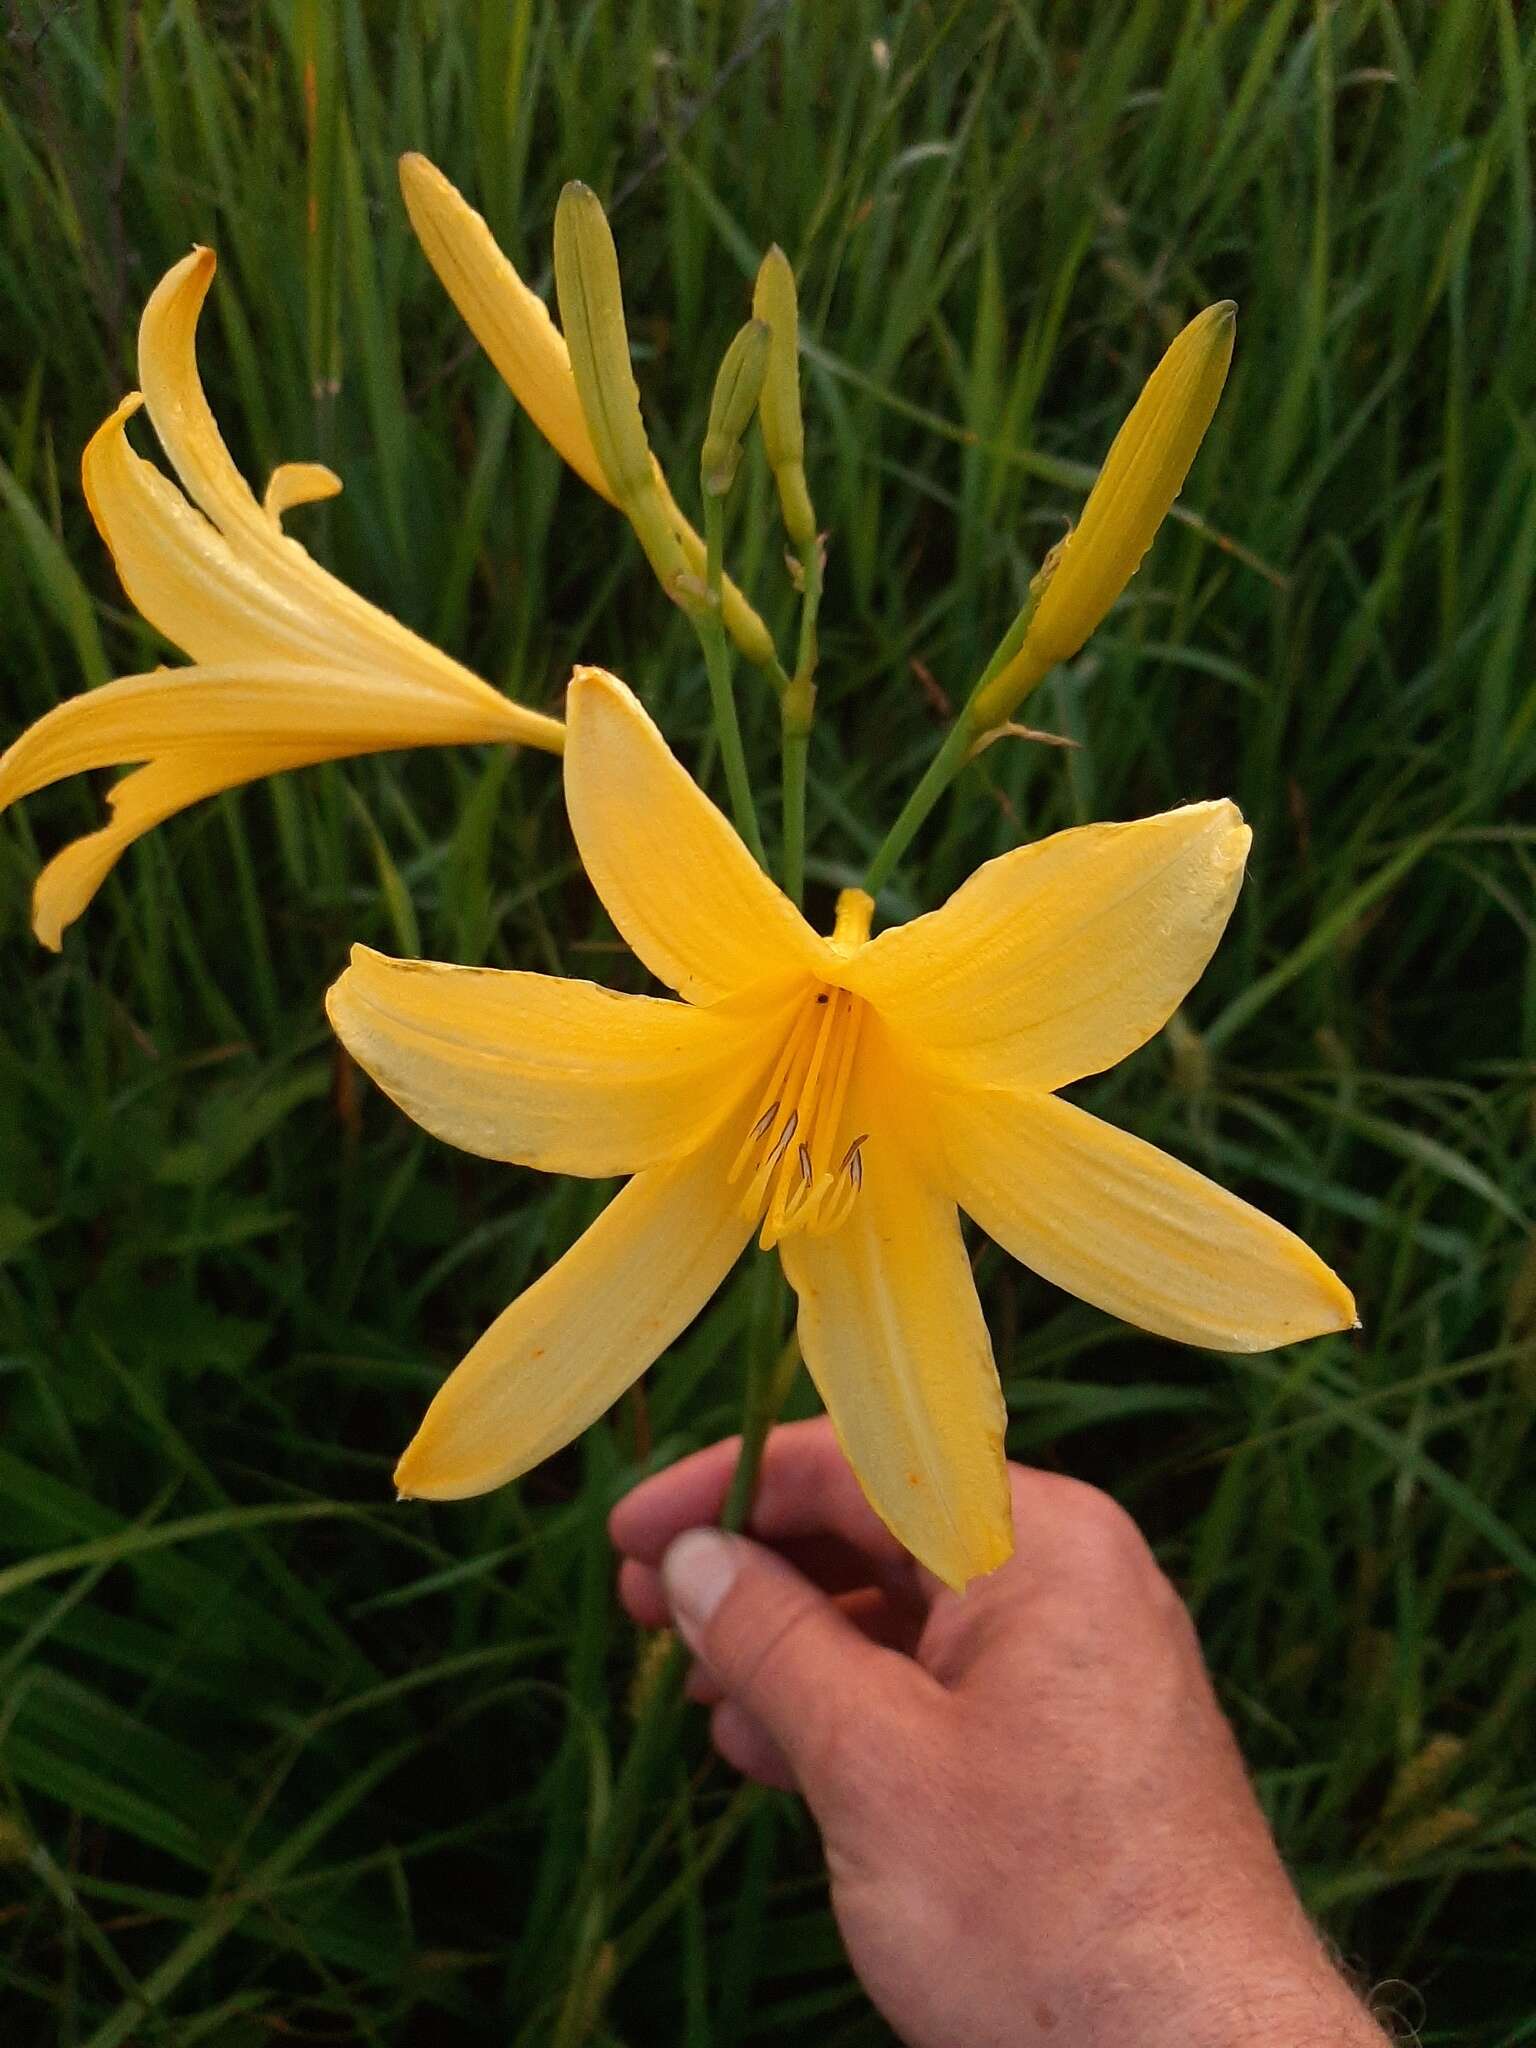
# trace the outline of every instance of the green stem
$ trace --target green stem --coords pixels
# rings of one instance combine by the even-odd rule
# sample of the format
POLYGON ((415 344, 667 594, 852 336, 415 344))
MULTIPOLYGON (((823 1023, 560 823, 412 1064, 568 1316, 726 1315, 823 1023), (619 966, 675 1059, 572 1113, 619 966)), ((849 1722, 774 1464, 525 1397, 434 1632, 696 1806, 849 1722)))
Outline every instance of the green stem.
MULTIPOLYGON (((745 1528, 754 1501, 764 1446, 784 1401, 793 1372, 785 1373, 786 1353, 778 1344, 781 1313, 781 1277, 777 1260, 767 1259, 759 1264, 753 1308, 747 1384, 743 1408, 740 1453, 721 1517, 720 1527, 738 1532, 745 1528)), ((798 1364, 798 1352, 792 1337, 787 1348, 798 1364)))
POLYGON ((965 762, 976 737, 966 712, 962 712, 902 809, 866 872, 863 885, 868 894, 877 896, 924 821, 965 762))
POLYGON ((732 684, 730 656, 721 615, 723 524, 723 501, 707 493, 705 499, 706 551, 706 578, 709 594, 708 610, 694 620, 704 651, 715 725, 736 827, 761 866, 768 867, 748 774, 732 684))
POLYGON ((1013 658, 1022 645, 1037 608, 1044 584, 1037 576, 1021 610, 989 660, 943 744, 899 814, 866 873, 863 886, 872 895, 878 894, 924 821, 971 754, 977 740, 990 728, 975 717, 975 710, 989 684, 1013 658))
POLYGON ((797 906, 802 902, 804 882, 806 783, 810 730, 807 724, 791 723, 787 699, 782 715, 782 854, 783 882, 786 893, 797 906))
POLYGON ((798 551, 802 582, 802 602, 796 668, 796 676, 810 682, 817 666, 817 624, 823 585, 821 543, 817 536, 798 551))
POLYGON ((804 881, 806 778, 810 735, 814 719, 817 622, 822 591, 821 547, 818 536, 800 549, 802 603, 795 675, 781 695, 782 777, 782 848, 785 891, 797 905, 802 901, 804 881))
MULTIPOLYGON (((630 1744, 614 1782, 610 1803, 575 1896, 578 1903, 577 1948, 578 1971, 591 1967, 592 1957, 607 1932, 607 1916, 631 1858, 635 1838, 659 1760, 676 1736, 682 1702, 682 1686, 692 1655, 676 1637, 653 1677, 636 1720, 630 1744), (589 1904, 599 1901, 595 1914, 589 1904)), ((781 1279, 777 1260, 764 1260, 753 1309, 747 1387, 742 1420, 742 1448, 720 1526, 740 1531, 750 1516, 764 1445, 798 1369, 799 1355, 793 1339, 779 1347, 781 1279)))

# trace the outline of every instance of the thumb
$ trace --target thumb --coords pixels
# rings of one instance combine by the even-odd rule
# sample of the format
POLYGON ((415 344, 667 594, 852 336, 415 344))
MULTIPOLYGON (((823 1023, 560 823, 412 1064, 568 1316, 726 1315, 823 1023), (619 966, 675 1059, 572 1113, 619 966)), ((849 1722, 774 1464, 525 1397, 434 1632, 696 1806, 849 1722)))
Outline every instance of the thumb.
POLYGON ((838 1740, 848 1727, 850 1699, 858 1699, 861 1749, 867 1754, 882 1704, 897 1708, 922 1676, 907 1659, 872 1642, 818 1589, 779 1555, 746 1537, 698 1526, 677 1536, 661 1561, 662 1586, 680 1633, 734 1702, 756 1720, 781 1749, 813 1803, 836 1774, 838 1740))

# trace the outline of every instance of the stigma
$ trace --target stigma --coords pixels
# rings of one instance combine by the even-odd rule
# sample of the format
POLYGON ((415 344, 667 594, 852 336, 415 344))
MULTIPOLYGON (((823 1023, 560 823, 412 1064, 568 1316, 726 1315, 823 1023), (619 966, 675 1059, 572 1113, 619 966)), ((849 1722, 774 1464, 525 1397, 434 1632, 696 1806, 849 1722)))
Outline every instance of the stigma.
POLYGON ((762 1222, 761 1245, 765 1251, 795 1231, 830 1235, 848 1218, 862 1186, 867 1133, 847 1129, 848 1093, 867 1005, 844 989, 818 985, 798 1011, 781 1048, 729 1176, 731 1185, 744 1184, 740 1210, 750 1223, 762 1222))

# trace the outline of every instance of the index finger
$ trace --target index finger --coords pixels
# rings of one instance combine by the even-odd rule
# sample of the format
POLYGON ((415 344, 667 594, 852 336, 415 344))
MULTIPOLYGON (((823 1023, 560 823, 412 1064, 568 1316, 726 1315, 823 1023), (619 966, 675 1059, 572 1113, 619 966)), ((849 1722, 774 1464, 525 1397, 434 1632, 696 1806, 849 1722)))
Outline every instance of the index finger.
MULTIPOLYGON (((829 1419, 823 1417, 776 1427, 766 1441, 749 1527, 765 1543, 794 1545, 828 1538, 854 1549, 880 1580, 894 1580, 926 1599, 939 1584, 922 1571, 870 1507, 839 1446, 829 1419)), ((718 1442, 642 1482, 612 1510, 609 1521, 610 1538, 623 1554, 651 1567, 658 1566, 671 1541, 685 1529, 719 1521, 741 1451, 739 1436, 718 1442)))

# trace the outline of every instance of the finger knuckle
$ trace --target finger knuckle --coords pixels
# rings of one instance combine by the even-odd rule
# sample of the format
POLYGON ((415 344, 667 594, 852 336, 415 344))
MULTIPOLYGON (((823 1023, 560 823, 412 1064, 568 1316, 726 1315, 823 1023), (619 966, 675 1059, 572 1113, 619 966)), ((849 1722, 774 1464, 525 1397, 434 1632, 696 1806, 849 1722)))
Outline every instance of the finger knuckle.
POLYGON ((1063 1499, 1063 1519, 1065 1532, 1084 1559, 1103 1568, 1123 1572, 1155 1565, 1140 1528, 1127 1510, 1101 1489, 1078 1482, 1069 1482, 1070 1490, 1063 1499))

